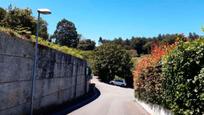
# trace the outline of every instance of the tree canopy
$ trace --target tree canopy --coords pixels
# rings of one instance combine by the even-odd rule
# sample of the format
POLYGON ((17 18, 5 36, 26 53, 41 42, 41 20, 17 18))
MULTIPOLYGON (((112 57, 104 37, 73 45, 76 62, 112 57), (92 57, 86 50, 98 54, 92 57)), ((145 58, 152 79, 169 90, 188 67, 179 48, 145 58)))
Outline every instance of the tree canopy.
POLYGON ((120 38, 116 38, 112 40, 108 40, 101 37, 99 38, 99 42, 100 44, 109 43, 113 43, 118 44, 122 46, 127 50, 136 50, 138 56, 140 56, 142 54, 149 54, 151 51, 151 44, 156 42, 156 43, 173 44, 176 40, 179 37, 183 37, 187 39, 198 39, 200 36, 195 33, 189 33, 189 35, 187 36, 182 35, 184 34, 159 34, 158 36, 154 37, 134 37, 134 36, 130 39, 126 39, 119 37, 120 38))
POLYGON ((1 24, 3 19, 5 18, 6 14, 6 10, 0 7, 0 25, 3 25, 1 24))
POLYGON ((112 43, 107 43, 97 47, 97 48, 95 52, 95 65, 96 72, 101 80, 105 82, 107 82, 111 80, 116 76, 126 79, 126 80, 128 83, 128 85, 130 85, 132 84, 131 81, 130 82, 132 76, 131 71, 132 65, 131 58, 128 52, 120 45, 119 45, 112 43))
POLYGON ((83 39, 85 40, 80 40, 78 45, 77 48, 83 50, 94 50, 96 46, 95 45, 96 43, 90 39, 83 39))
MULTIPOLYGON (((24 9, 16 8, 17 7, 13 8, 11 7, 13 6, 9 6, 9 9, 7 11, 2 8, 0 8, 0 18, 1 16, 0 20, 1 24, 0 25, 5 27, 10 28, 14 30, 20 34, 31 34, 35 35, 36 31, 36 28, 37 22, 36 18, 32 16, 32 10, 28 8, 24 9)), ((48 39, 47 25, 48 25, 46 21, 41 18, 40 21, 40 25, 39 36, 45 39, 48 39)))
POLYGON ((56 43, 61 44, 59 45, 64 45, 69 47, 73 47, 76 48, 78 44, 79 40, 79 36, 77 32, 76 28, 73 22, 69 21, 66 19, 62 19, 62 20, 58 22, 56 29, 53 35, 56 39, 56 43))

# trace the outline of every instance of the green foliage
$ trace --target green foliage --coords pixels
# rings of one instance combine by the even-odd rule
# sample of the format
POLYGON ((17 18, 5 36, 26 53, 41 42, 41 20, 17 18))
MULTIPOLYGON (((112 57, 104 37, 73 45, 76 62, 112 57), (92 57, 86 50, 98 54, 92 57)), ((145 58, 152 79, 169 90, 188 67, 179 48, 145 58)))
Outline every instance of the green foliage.
POLYGON ((140 84, 136 85, 140 87, 136 88, 136 95, 135 95, 138 99, 146 101, 146 102, 155 104, 162 105, 163 98, 162 87, 162 83, 163 79, 161 71, 161 66, 158 66, 154 67, 149 67, 142 71, 142 73, 139 78, 140 84))
POLYGON ((0 7, 0 25, 3 25, 1 23, 3 22, 1 21, 5 18, 7 11, 6 13, 6 9, 5 11, 4 9, 0 7))
POLYGON ((63 19, 59 22, 58 22, 57 26, 56 31, 55 31, 53 36, 56 38, 56 43, 61 44, 59 45, 64 45, 69 47, 73 47, 76 48, 78 44, 79 40, 79 37, 77 33, 76 28, 74 24, 74 23, 71 22, 65 19, 63 19))
MULTIPOLYGON (((93 56, 91 50, 90 52, 88 51, 84 51, 72 48, 67 47, 65 46, 61 46, 57 44, 50 42, 44 39, 39 37, 39 41, 38 39, 39 44, 56 50, 64 53, 67 54, 83 59, 87 60, 89 62, 91 62, 91 60, 94 59, 89 57, 93 56)), ((15 31, 9 28, 0 27, 0 32, 3 32, 7 34, 20 39, 24 39, 24 37, 21 37, 23 36, 19 34, 15 31)), ((31 37, 31 39, 26 39, 26 40, 31 42, 35 42, 36 38, 33 34, 31 37)))
POLYGON ((140 76, 135 79, 137 81, 135 85, 135 96, 140 99, 149 103, 157 104, 169 109, 176 114, 193 115, 200 115, 204 114, 204 109, 203 111, 204 103, 204 39, 196 39, 187 41, 184 37, 180 36, 180 41, 173 50, 171 50, 163 57, 161 62, 157 63, 158 65, 146 68, 141 72, 140 76))
POLYGON ((34 17, 33 18, 31 9, 24 9, 14 8, 9 10, 8 10, 7 14, 3 20, 4 26, 18 31, 18 30, 17 26, 22 28, 26 28, 27 29, 26 31, 34 32, 35 28, 35 23, 36 25, 34 17))
POLYGON ((143 47, 146 43, 146 39, 140 38, 138 38, 132 37, 131 41, 132 41, 130 45, 132 47, 137 51, 138 56, 139 56, 143 53, 145 52, 143 47))
MULTIPOLYGON (((110 40, 104 39, 101 37, 99 38, 99 42, 100 44, 109 43, 113 43, 118 44, 122 46, 127 50, 136 50, 138 58, 139 57, 141 56, 139 55, 146 54, 150 54, 151 52, 151 44, 153 43, 170 44, 176 43, 175 42, 177 37, 186 37, 182 34, 159 34, 158 36, 154 37, 133 37, 130 39, 122 39, 121 37, 117 38, 113 39, 115 40, 110 40)), ((193 33, 189 33, 189 36, 185 38, 194 39, 196 39, 200 37, 197 34, 193 33)))
MULTIPOLYGON (((34 34, 36 34, 36 30, 37 20, 32 15, 32 10, 28 8, 24 9, 16 8, 12 8, 12 6, 11 5, 8 11, 7 11, 3 9, 0 9, 0 15, 2 15, 1 19, 0 20, 0 26, 1 26, 13 29, 14 30, 18 33, 22 35, 24 35, 28 36, 34 34)), ((43 39, 48 39, 47 24, 47 22, 42 19, 40 19, 40 23, 39 36, 45 38, 43 39)))
POLYGON ((3 32, 8 34, 9 35, 10 35, 14 37, 21 38, 22 36, 13 30, 9 28, 0 27, 0 32, 3 32))
MULTIPOLYGON (((85 57, 83 57, 83 54, 86 53, 82 51, 77 49, 66 47, 68 46, 61 46, 57 44, 53 43, 43 39, 44 38, 39 38, 38 42, 42 45, 50 48, 55 49, 58 51, 63 52, 63 53, 71 55, 82 59, 85 59, 85 57)), ((32 42, 35 42, 35 38, 36 40, 35 36, 30 37, 32 38, 32 42)))
POLYGON ((30 32, 28 27, 27 27, 18 26, 14 27, 14 30, 21 35, 31 35, 31 32, 30 32))
POLYGON ((172 110, 177 114, 184 114, 188 115, 193 114, 199 115, 204 114, 204 109, 203 111, 204 103, 203 99, 204 91, 204 59, 204 41, 203 39, 199 39, 194 41, 188 42, 182 42, 168 55, 163 59, 163 63, 162 72, 164 77, 163 86, 164 96, 165 98, 164 103, 166 107, 171 109, 172 110))
POLYGON ((95 49, 95 45, 96 43, 90 39, 86 39, 84 40, 80 40, 78 45, 77 48, 83 50, 94 50, 95 49))
POLYGON ((91 51, 82 51, 81 55, 83 56, 83 60, 84 59, 88 62, 89 66, 90 67, 91 67, 92 72, 95 73, 97 72, 95 72, 96 70, 94 65, 95 63, 94 57, 95 51, 93 50, 89 50, 91 51))
POLYGON ((131 72, 132 65, 131 58, 129 54, 122 46, 115 44, 110 43, 106 43, 98 47, 95 52, 95 64, 96 73, 98 73, 99 77, 102 81, 107 82, 111 80, 116 76, 123 78, 125 78, 129 85, 133 84, 131 82, 132 77, 131 72))
MULTIPOLYGON (((39 33, 38 33, 40 37, 46 40, 48 40, 49 37, 48 32, 48 27, 47 29, 48 23, 46 21, 41 18, 39 20, 40 29, 39 27, 39 33)), ((35 32, 36 32, 36 31, 35 30, 35 32)))

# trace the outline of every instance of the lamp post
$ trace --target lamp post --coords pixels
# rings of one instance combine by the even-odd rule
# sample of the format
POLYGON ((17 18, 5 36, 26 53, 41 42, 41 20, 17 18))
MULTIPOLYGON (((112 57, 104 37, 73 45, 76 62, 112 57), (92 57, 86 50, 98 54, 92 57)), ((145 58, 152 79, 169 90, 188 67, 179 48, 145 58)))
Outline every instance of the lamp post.
POLYGON ((37 56, 38 52, 38 33, 40 25, 39 26, 40 14, 42 14, 46 15, 51 14, 51 11, 48 9, 39 9, 37 10, 38 14, 37 24, 36 31, 36 39, 35 48, 34 61, 33 66, 32 81, 32 90, 31 94, 32 92, 31 97, 31 108, 30 115, 33 115, 34 98, 35 92, 35 88, 36 74, 37 65, 38 55, 37 56))

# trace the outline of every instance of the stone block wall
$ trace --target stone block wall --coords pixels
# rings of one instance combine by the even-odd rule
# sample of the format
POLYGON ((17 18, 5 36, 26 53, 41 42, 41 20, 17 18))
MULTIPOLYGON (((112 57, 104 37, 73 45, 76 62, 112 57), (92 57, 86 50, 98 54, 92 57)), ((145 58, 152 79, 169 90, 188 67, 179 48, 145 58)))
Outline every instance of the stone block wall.
MULTIPOLYGON (((34 109, 38 110, 38 109, 49 106, 54 105, 58 105, 84 95, 89 89, 88 80, 86 73, 87 63, 83 60, 57 51, 53 49, 48 48, 44 46, 39 46, 38 59, 37 73, 35 89, 34 102, 34 109)), ((34 54, 34 43, 28 41, 13 37, 4 33, 0 33, 0 115, 18 115, 29 114, 30 110, 31 99, 32 79, 33 64, 34 54)))

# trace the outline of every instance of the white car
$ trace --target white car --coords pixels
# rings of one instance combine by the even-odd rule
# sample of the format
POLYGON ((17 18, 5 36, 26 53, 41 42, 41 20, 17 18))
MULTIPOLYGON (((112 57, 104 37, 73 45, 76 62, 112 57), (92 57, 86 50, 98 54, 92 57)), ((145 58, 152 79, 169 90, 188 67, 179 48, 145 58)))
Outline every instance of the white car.
POLYGON ((109 83, 114 85, 121 86, 125 87, 127 85, 125 81, 126 80, 111 80, 109 83))

